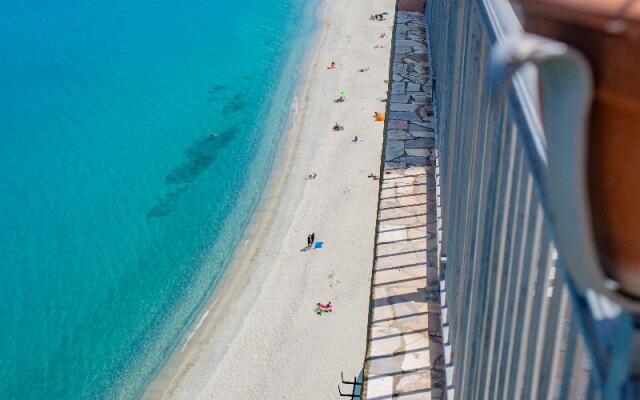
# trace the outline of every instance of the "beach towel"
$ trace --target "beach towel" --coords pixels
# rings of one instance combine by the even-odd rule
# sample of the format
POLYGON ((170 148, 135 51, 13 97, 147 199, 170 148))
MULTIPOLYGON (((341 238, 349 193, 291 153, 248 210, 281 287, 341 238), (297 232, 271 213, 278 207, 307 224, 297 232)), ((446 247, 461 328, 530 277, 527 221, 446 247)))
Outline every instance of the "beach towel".
POLYGON ((315 313, 320 316, 325 313, 329 313, 333 311, 330 309, 323 309, 319 307, 318 307, 316 308, 315 309, 315 313))
POLYGON ((319 241, 315 242, 314 248, 317 249, 321 249, 323 247, 323 243, 322 241, 319 241))

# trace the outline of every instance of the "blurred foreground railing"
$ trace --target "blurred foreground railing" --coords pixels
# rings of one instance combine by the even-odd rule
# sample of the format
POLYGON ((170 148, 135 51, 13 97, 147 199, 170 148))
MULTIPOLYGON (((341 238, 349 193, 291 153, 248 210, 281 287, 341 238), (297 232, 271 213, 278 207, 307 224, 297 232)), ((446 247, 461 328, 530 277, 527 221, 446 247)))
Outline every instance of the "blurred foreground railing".
MULTIPOLYGON (((563 399, 602 398, 603 375, 592 362, 597 351, 591 336, 585 336, 587 323, 580 316, 594 311, 582 304, 558 259, 546 210, 543 169, 546 162, 546 143, 537 110, 535 71, 525 70, 516 75, 510 95, 498 95, 486 76, 492 46, 507 35, 520 32, 522 28, 511 6, 503 0, 453 0, 449 1, 427 1, 427 15, 436 107, 438 164, 436 173, 439 184, 439 247, 448 393, 464 399, 563 399)), ((594 333, 604 340, 609 332, 606 325, 598 325, 594 333)))

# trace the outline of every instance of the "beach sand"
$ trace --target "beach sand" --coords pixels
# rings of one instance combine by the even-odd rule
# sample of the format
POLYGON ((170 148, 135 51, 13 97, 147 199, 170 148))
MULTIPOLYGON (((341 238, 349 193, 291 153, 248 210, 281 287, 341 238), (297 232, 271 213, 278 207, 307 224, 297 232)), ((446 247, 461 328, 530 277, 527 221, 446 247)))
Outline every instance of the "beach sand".
POLYGON ((371 275, 379 182, 367 177, 370 172, 379 173, 384 123, 374 121, 373 111, 384 112, 388 77, 395 0, 329 0, 321 7, 317 41, 305 67, 292 113, 289 132, 283 137, 280 151, 263 198, 243 241, 239 245, 224 282, 216 292, 191 331, 147 390, 144 399, 336 399, 341 370, 350 378, 361 373, 365 354, 371 275), (302 251, 310 232, 315 232, 316 241, 324 242, 324 248, 302 251), (317 302, 334 304, 334 312, 320 316, 313 313, 317 302), (389 11, 386 21, 371 21, 369 15, 389 11), (349 93, 346 103, 333 103, 342 89, 349 93), (342 132, 331 131, 336 122, 346 127, 342 132), (325 68, 334 60, 339 66, 331 71, 325 68), (318 173, 316 179, 304 180, 312 172, 318 173), (351 142, 356 135, 363 140, 356 143, 351 142))

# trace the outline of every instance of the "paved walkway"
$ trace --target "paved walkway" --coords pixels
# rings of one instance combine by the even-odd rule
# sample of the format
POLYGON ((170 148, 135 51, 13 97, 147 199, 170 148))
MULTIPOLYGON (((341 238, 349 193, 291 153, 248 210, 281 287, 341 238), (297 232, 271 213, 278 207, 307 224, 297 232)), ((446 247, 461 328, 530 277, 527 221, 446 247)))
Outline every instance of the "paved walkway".
POLYGON ((363 383, 363 398, 369 400, 398 399, 442 399, 443 368, 441 335, 438 328, 440 313, 435 254, 436 241, 435 187, 431 152, 435 144, 430 74, 425 35, 424 16, 419 13, 397 12, 396 17, 393 75, 385 135, 384 164, 380 191, 376 245, 372 282, 372 292, 368 341, 363 383))

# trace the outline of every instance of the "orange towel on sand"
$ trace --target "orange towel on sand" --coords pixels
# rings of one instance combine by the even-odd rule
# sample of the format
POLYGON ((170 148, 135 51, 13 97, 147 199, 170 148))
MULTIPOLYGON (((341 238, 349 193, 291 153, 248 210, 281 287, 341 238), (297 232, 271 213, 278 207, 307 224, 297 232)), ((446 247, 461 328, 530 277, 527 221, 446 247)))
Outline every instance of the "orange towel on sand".
POLYGON ((383 121, 385 120, 385 116, 384 113, 376 113, 375 116, 375 120, 378 121, 383 121))

